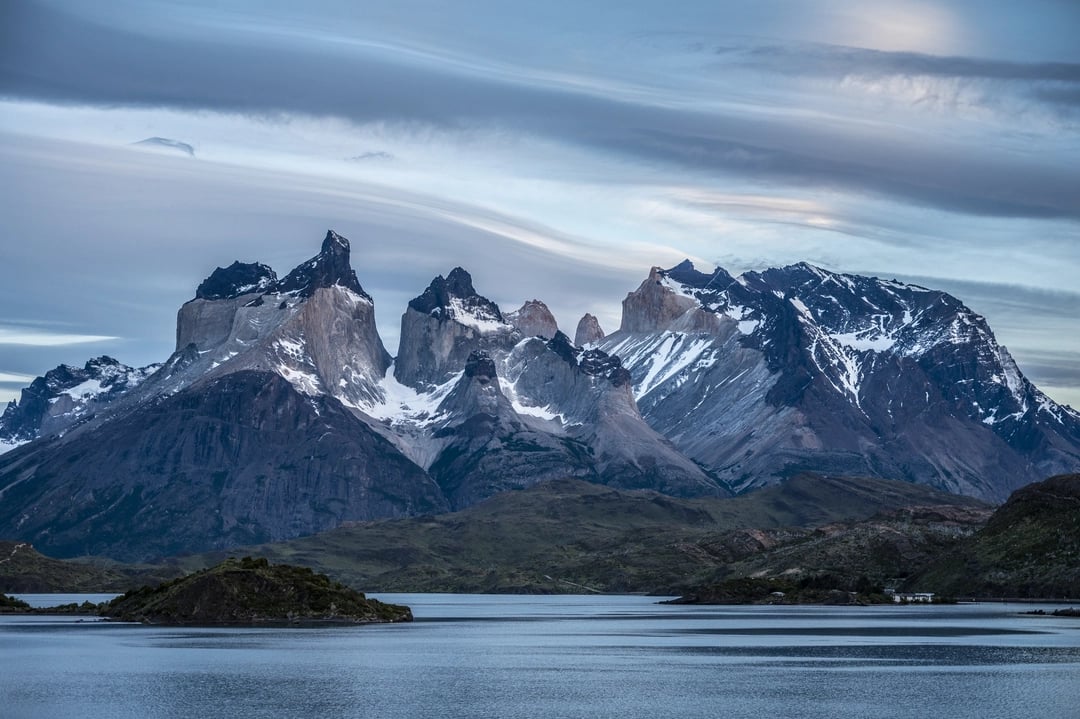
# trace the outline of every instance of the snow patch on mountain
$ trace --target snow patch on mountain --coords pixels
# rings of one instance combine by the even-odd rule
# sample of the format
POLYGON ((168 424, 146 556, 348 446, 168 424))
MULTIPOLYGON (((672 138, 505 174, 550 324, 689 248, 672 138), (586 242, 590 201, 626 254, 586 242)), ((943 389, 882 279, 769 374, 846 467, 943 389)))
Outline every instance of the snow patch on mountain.
POLYGON ((462 372, 456 373, 446 382, 427 392, 420 392, 396 380, 392 364, 377 385, 383 396, 381 401, 352 405, 374 419, 388 424, 393 427, 399 426, 424 427, 445 419, 445 414, 439 412, 440 405, 460 379, 462 372))
POLYGON ((636 389, 636 398, 640 399, 661 384, 679 375, 689 368, 703 368, 711 364, 706 354, 712 344, 711 337, 695 337, 680 333, 665 333, 663 340, 647 360, 648 366, 645 376, 636 389))
MULTIPOLYGON (((61 391, 60 394, 69 396, 73 399, 77 400, 84 399, 90 399, 108 390, 103 384, 101 378, 92 378, 74 386, 61 391)), ((60 397, 51 398, 50 402, 55 403, 60 397)))
POLYGON ((821 375, 840 393, 851 398, 856 407, 860 407, 861 399, 861 378, 863 370, 859 351, 851 348, 823 330, 816 322, 813 314, 806 304, 796 297, 792 297, 789 301, 797 310, 800 320, 810 337, 807 353, 818 369, 821 375))
POLYGON ((681 386, 689 374, 706 369, 716 362, 715 340, 713 336, 669 331, 646 336, 629 334, 616 343, 605 348, 608 354, 619 357, 625 366, 634 368, 634 399, 640 401, 651 392, 671 382, 673 387, 681 386))
MULTIPOLYGON (((486 334, 511 330, 512 326, 501 320, 498 316, 481 306, 466 306, 462 299, 451 296, 446 310, 448 316, 458 323, 471 328, 482 334, 486 334)), ((438 307, 432 314, 439 313, 438 307)))
POLYGON ((832 340, 844 346, 857 351, 887 352, 896 344, 896 337, 888 334, 881 334, 875 335, 871 330, 864 330, 855 332, 831 334, 829 335, 832 340))
POLYGON ((565 426, 567 422, 566 416, 553 410, 551 404, 540 406, 526 403, 527 399, 522 397, 519 393, 516 384, 500 375, 499 380, 500 389, 510 402, 514 410, 517 414, 549 421, 556 421, 565 426))
POLYGON ((31 440, 21 440, 11 439, 0 439, 0 455, 1 455, 18 447, 29 442, 31 440))
POLYGON ((298 391, 303 394, 310 396, 316 396, 323 393, 322 384, 316 374, 299 369, 294 368, 284 364, 280 364, 274 370, 290 383, 298 391))

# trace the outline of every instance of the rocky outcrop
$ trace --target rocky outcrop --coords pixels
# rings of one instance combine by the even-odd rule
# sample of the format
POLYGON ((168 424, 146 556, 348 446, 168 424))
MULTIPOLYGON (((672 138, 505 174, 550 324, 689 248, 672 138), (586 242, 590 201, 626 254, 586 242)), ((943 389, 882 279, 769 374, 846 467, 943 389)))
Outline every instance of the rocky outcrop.
POLYGON ((240 560, 230 559, 215 566, 157 586, 130 591, 103 606, 101 614, 107 618, 122 621, 164 625, 199 625, 347 623, 408 622, 414 618, 409 607, 379 602, 307 568, 280 564, 271 566, 265 559, 244 558, 240 560))
POLYGON ((480 350, 494 354, 508 350, 521 335, 507 322, 496 304, 475 292, 469 272, 456 267, 447 277, 437 276, 421 295, 411 300, 402 318, 398 354, 395 361, 394 374, 399 382, 410 387, 425 390, 444 383, 464 368, 466 360, 473 351, 480 350))
POLYGON ((252 293, 262 294, 268 292, 277 283, 277 275, 269 266, 259 263, 243 263, 237 260, 227 268, 218 267, 196 289, 196 299, 213 300, 229 299, 252 293))
POLYGON ((190 356, 181 369, 170 367, 169 373, 153 379, 148 389, 169 394, 206 375, 217 376, 241 370, 275 371, 307 394, 329 394, 353 406, 376 401, 381 396, 377 387, 392 362, 377 332, 373 301, 360 285, 350 265, 350 246, 347 239, 329 230, 319 254, 295 268, 285 278, 258 289, 247 281, 254 265, 242 265, 240 274, 219 268, 202 286, 210 282, 220 291, 212 293, 201 292, 179 310, 177 324, 177 352, 190 356))
POLYGON ((645 281, 633 292, 629 293, 623 301, 622 321, 620 327, 621 331, 630 333, 653 332, 667 330, 678 319, 687 313, 695 311, 699 305, 693 298, 673 292, 665 285, 661 268, 653 267, 645 281))
POLYGON ((524 338, 535 336, 551 339, 559 331, 556 320, 548 308, 543 302, 534 299, 525 302, 518 310, 506 315, 506 320, 518 330, 524 338))
POLYGON ((591 314, 587 313, 578 321, 574 339, 574 344, 583 347, 590 344, 596 343, 603 339, 605 335, 596 317, 591 314))

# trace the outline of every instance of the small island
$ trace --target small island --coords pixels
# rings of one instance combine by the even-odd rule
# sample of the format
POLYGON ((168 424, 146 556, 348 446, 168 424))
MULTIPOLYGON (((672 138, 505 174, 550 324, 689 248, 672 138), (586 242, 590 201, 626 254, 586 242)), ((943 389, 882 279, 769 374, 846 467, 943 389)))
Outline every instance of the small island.
POLYGON ((379 602, 307 568, 285 565, 272 565, 266 560, 247 557, 238 560, 231 558, 217 565, 159 585, 130 591, 101 606, 100 615, 111 620, 164 625, 339 624, 406 622, 413 619, 410 607, 379 602))

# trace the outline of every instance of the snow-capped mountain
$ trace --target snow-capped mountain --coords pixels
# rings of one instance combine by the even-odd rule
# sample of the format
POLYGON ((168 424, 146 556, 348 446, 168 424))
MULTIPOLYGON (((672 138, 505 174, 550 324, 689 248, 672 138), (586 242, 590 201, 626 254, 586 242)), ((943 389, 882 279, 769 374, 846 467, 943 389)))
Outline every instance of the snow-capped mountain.
POLYGON ((445 277, 436 277, 422 295, 412 300, 402 318, 401 340, 391 383, 384 383, 386 397, 394 399, 395 408, 376 403, 358 408, 371 417, 384 419, 397 437, 402 451, 432 473, 454 506, 464 506, 491 495, 496 487, 527 486, 554 476, 576 476, 625 488, 661 488, 676 495, 724 494, 728 491, 644 422, 630 393, 629 376, 617 359, 597 350, 581 351, 560 331, 545 304, 533 299, 516 312, 504 315, 496 304, 476 292, 469 273, 457 267, 445 277), (461 397, 476 397, 482 385, 487 409, 481 410, 476 402, 462 402, 461 397))
POLYGON ((349 241, 329 231, 318 254, 279 280, 265 265, 239 263, 215 270, 177 314, 177 350, 157 370, 80 423, 69 422, 0 457, 0 535, 26 537, 58 555, 95 553, 131 559, 299 536, 353 521, 444 511, 450 506, 434 480, 351 407, 384 400, 379 386, 391 363, 375 328, 373 303, 351 270, 349 241))
POLYGON ((23 389, 18 402, 10 402, 0 418, 0 446, 11 448, 30 441, 43 434, 48 435, 90 418, 104 406, 140 384, 149 376, 159 369, 161 365, 152 365, 142 368, 130 368, 107 355, 89 360, 82 368, 66 365, 61 365, 34 380, 27 388, 23 389))
POLYGON ((668 270, 654 268, 645 282, 625 299, 622 326, 598 345, 623 359, 634 379, 635 394, 645 419, 687 454, 739 489, 762 485, 806 470, 897 478, 991 499, 1004 499, 1016 487, 1080 465, 1080 415, 1051 401, 1025 379, 1006 349, 998 344, 983 318, 946 293, 887 280, 832 273, 806 264, 733 277, 721 269, 705 275, 686 262, 668 270))
POLYGON ((508 314, 478 292, 462 267, 436 279, 404 309, 397 357, 388 355, 376 330, 374 304, 351 268, 349 241, 330 230, 317 254, 281 278, 266 264, 237 262, 212 272, 177 313, 176 350, 163 364, 137 370, 102 357, 80 368, 60 367, 37 379, 0 417, 0 441, 23 445, 0 457, 0 535, 24 539, 59 555, 98 553, 131 559, 301 536, 352 521, 444 511, 467 506, 497 493, 564 476, 684 496, 721 495, 754 489, 806 471, 901 479, 994 500, 1033 480, 1080 468, 1080 414, 1052 402, 1025 378, 982 318, 945 293, 892 281, 832 273, 803 264, 733 277, 720 268, 706 275, 687 262, 670 269, 657 268, 625 299, 620 329, 606 336, 593 315, 584 314, 571 342, 543 302, 533 299, 508 314))

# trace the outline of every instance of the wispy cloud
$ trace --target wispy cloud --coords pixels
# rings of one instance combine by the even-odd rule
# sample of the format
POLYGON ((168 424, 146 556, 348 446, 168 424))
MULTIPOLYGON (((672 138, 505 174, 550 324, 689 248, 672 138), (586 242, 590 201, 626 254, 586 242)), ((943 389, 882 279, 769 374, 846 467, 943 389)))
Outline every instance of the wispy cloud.
POLYGON ((113 336, 64 333, 21 327, 0 326, 0 345, 9 345, 39 347, 53 347, 114 341, 121 338, 113 336))
POLYGON ((24 385, 32 382, 35 378, 34 376, 25 374, 0 371, 0 384, 15 384, 24 385))
POLYGON ((158 137, 152 137, 133 143, 133 146, 155 149, 162 149, 179 152, 187 155, 191 157, 195 157, 195 151, 193 146, 187 143, 181 141, 168 138, 158 137))

